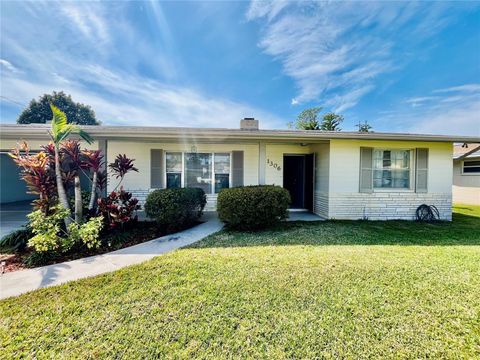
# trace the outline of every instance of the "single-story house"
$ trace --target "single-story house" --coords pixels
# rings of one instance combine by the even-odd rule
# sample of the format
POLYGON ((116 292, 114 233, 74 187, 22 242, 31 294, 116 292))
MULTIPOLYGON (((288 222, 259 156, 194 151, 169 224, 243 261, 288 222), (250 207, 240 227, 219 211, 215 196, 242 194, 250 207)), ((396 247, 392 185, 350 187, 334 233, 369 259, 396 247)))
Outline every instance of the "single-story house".
POLYGON ((459 203, 476 205, 480 205, 480 144, 466 143, 462 144, 455 144, 453 158, 453 182, 452 195, 454 203, 459 203))
MULTIPOLYGON (((437 206, 442 219, 450 220, 452 213, 452 155, 454 142, 480 143, 480 138, 471 137, 371 132, 367 133, 284 130, 259 130, 258 120, 248 118, 241 120, 239 129, 184 128, 125 126, 86 126, 82 127, 97 141, 90 146, 102 149, 108 162, 112 162, 117 154, 125 154, 134 159, 139 172, 128 174, 123 186, 143 202, 152 189, 179 187, 201 187, 207 194, 207 210, 215 210, 217 193, 223 188, 247 185, 274 184, 288 189, 292 198, 292 208, 309 210, 324 218, 337 219, 414 219, 416 208, 423 203, 437 206)), ((47 131, 49 124, 12 125, 5 124, 0 126, 0 148, 3 157, 20 140, 27 140, 34 149, 48 141, 47 131)), ((9 179, 2 179, 1 187, 9 190, 19 186, 18 174, 11 173, 9 179)), ((112 178, 108 187, 112 188, 117 184, 112 178)))

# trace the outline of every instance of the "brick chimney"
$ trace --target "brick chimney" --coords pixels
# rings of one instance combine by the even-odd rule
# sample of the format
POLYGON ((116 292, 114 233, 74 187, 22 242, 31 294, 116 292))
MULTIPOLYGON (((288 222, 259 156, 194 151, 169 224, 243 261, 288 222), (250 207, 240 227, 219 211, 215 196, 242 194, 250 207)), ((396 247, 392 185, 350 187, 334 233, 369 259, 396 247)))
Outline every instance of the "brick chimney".
POLYGON ((259 121, 254 118, 245 118, 240 121, 240 129, 243 130, 258 130, 259 128, 259 121))

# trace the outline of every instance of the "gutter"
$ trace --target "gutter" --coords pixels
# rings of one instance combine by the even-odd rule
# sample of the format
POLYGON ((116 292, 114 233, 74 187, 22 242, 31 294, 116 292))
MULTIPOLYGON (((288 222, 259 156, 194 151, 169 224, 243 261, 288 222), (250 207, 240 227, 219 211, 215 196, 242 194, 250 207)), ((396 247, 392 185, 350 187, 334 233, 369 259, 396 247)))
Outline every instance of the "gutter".
MULTIPOLYGON (((130 139, 157 140, 161 139, 172 140, 184 139, 189 140, 257 140, 283 140, 306 141, 340 139, 365 140, 423 141, 432 142, 455 142, 480 143, 480 137, 420 134, 371 132, 367 133, 351 132, 336 132, 289 130, 251 130, 229 129, 165 127, 142 127, 120 126, 82 126, 80 127, 97 140, 126 140, 130 139)), ((30 125, 2 124, 0 128, 0 139, 17 139, 21 138, 36 139, 48 139, 47 129, 51 126, 42 124, 30 125)))

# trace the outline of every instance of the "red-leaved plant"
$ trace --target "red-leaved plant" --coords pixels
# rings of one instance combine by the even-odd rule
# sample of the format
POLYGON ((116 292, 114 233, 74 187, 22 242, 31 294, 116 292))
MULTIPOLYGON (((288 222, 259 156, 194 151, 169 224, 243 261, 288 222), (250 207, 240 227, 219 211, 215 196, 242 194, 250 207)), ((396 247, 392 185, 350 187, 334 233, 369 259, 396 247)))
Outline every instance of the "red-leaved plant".
POLYGON ((98 210, 101 215, 103 215, 104 219, 109 229, 113 229, 124 226, 126 224, 132 221, 137 221, 138 217, 135 212, 140 209, 140 205, 138 203, 138 199, 134 198, 131 193, 124 190, 121 186, 119 191, 113 191, 105 198, 98 199, 98 210))

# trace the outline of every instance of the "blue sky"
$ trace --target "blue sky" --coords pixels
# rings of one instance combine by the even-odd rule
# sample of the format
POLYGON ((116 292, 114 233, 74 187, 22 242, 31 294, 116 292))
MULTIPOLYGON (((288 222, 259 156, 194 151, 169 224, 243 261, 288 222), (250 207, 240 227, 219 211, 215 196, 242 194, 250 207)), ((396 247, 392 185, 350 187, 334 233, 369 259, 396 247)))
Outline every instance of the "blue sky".
POLYGON ((0 122, 13 123, 23 107, 33 98, 47 92, 64 90, 76 100, 91 105, 104 125, 127 125, 223 127, 237 128, 240 117, 260 118, 262 128, 284 128, 304 107, 319 106, 345 115, 344 130, 354 130, 357 122, 366 120, 378 131, 480 135, 480 6, 473 2, 229 2, 14 2, 1 1, 1 106, 0 122))

